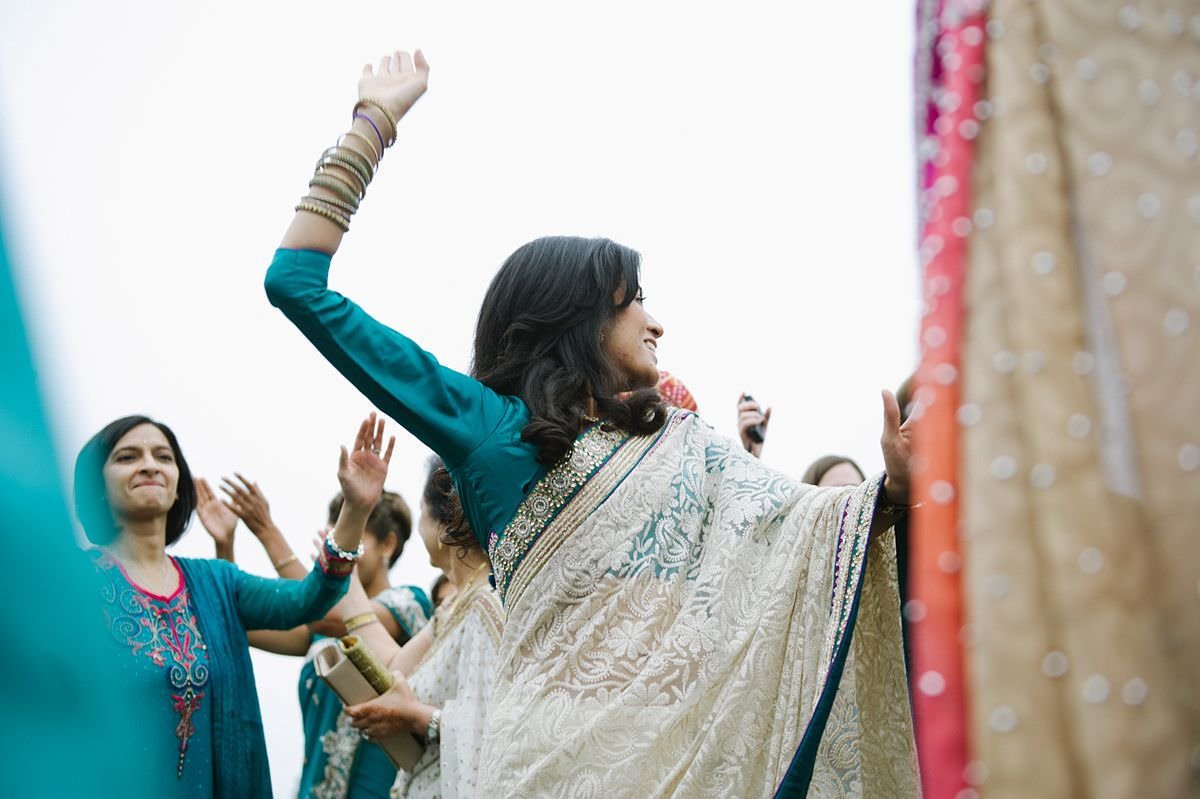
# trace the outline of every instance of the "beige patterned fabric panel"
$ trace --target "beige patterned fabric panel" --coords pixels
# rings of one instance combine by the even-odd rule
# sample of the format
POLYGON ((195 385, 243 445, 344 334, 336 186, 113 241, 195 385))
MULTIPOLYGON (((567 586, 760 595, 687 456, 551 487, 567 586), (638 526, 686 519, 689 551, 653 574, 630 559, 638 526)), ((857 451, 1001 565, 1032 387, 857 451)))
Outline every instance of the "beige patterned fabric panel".
POLYGON ((967 288, 968 321, 963 374, 963 496, 968 628, 964 630, 971 700, 971 779, 984 797, 1200 796, 1200 713, 1195 692, 1200 672, 1200 160, 1200 4, 996 0, 990 8, 987 94, 973 180, 974 215, 967 288))

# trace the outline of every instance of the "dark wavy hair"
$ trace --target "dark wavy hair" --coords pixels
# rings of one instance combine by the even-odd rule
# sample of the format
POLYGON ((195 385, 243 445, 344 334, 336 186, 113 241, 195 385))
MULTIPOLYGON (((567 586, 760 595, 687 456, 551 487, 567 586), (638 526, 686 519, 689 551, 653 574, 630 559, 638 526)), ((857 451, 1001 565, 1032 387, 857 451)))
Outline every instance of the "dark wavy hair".
MULTIPOLYGON (((397 539, 397 545, 388 562, 388 569, 395 565, 411 535, 412 527, 412 516, 410 508, 401 495, 384 490, 380 500, 372 510, 365 524, 365 532, 371 534, 379 544, 385 543, 389 534, 395 532, 397 539)), ((339 491, 330 502, 328 508, 328 524, 334 526, 344 503, 344 495, 339 491)))
POLYGON ((454 482, 441 459, 433 455, 428 462, 428 473, 422 495, 423 502, 434 520, 442 529, 439 538, 442 543, 459 549, 459 557, 464 557, 471 550, 482 550, 465 516, 454 482))
POLYGON ((501 265, 484 298, 477 323, 472 375, 496 392, 521 398, 530 409, 531 419, 522 432, 522 439, 537 446, 539 462, 552 466, 569 452, 581 428, 588 398, 594 398, 598 415, 615 427, 637 435, 659 430, 666 418, 666 408, 655 387, 643 387, 620 399, 615 395, 627 389, 601 349, 601 334, 616 312, 629 306, 639 295, 640 254, 606 238, 545 237, 521 246, 501 265), (621 301, 614 303, 614 294, 623 288, 621 301))
POLYGON ((167 425, 143 415, 131 415, 113 421, 98 432, 84 445, 76 459, 74 470, 74 499, 76 513, 90 542, 98 546, 110 543, 119 535, 120 530, 107 498, 107 489, 103 473, 104 466, 118 441, 132 429, 143 424, 152 424, 163 433, 171 448, 179 474, 176 501, 167 513, 165 542, 168 546, 176 542, 186 530, 197 503, 196 491, 191 472, 174 433, 167 425))
POLYGON ((836 455, 826 455, 813 462, 805 471, 801 479, 804 484, 818 485, 825 474, 833 467, 843 463, 849 464, 858 472, 862 480, 866 479, 865 474, 855 461, 848 457, 836 455))

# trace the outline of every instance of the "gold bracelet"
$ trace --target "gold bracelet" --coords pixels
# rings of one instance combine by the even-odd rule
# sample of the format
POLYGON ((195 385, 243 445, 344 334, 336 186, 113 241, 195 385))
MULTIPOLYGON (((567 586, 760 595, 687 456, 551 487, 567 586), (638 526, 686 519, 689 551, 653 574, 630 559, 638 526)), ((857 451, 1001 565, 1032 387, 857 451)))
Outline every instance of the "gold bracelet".
POLYGON ((316 174, 334 174, 327 171, 332 167, 336 167, 346 176, 354 179, 353 183, 346 181, 358 195, 360 199, 364 197, 367 185, 362 179, 358 172, 342 159, 329 155, 323 155, 317 165, 316 174))
POLYGON ((309 189, 318 186, 324 188, 336 194, 345 201, 356 206, 360 198, 348 181, 336 174, 319 170, 309 182, 309 189))
POLYGON ((379 152, 374 141, 357 130, 352 128, 340 136, 337 142, 337 146, 344 146, 340 143, 348 136, 353 136, 364 142, 374 158, 376 165, 382 160, 382 153, 379 152))
POLYGON ((332 214, 342 217, 347 226, 350 222, 350 217, 355 213, 351 210, 348 215, 345 209, 339 208, 334 200, 327 200, 323 197, 318 197, 313 194, 306 194, 306 196, 300 198, 300 202, 315 205, 328 211, 332 214))
POLYGON ((323 153, 317 167, 337 166, 345 170, 348 175, 352 175, 358 182, 360 192, 365 196, 365 191, 370 182, 370 175, 364 174, 360 166, 347 157, 336 153, 331 148, 323 153))
POLYGON ((364 613, 353 616, 345 621, 345 626, 348 634, 363 627, 373 623, 379 623, 379 619, 372 610, 364 613))
POLYGON ((366 157, 351 148, 339 146, 327 148, 322 155, 322 159, 331 158, 343 163, 353 170, 365 187, 369 185, 374 176, 374 168, 366 157))
POLYGON ((278 562, 273 564, 274 568, 278 572, 284 567, 294 562, 298 561, 297 555, 293 554, 288 557, 278 562))
POLYGON ((361 105, 367 105, 376 108, 385 118, 391 127, 391 134, 390 139, 387 143, 387 146, 392 146, 395 142, 398 129, 396 117, 379 101, 375 99, 367 97, 360 97, 355 106, 355 112, 361 105))
POLYGON ((324 217, 339 227, 343 233, 348 232, 349 224, 349 219, 340 214, 323 207, 307 202, 302 201, 293 209, 298 212, 303 211, 324 217))
POLYGON ((333 149, 337 154, 350 159, 358 164, 362 169, 364 174, 367 176, 368 182, 373 179, 376 171, 375 165, 371 160, 354 148, 340 144, 336 144, 333 149))
POLYGON ((307 194, 304 198, 304 203, 317 203, 329 206, 343 212, 347 216, 354 216, 354 212, 358 209, 348 203, 344 203, 340 200, 327 197, 323 197, 318 194, 307 194))

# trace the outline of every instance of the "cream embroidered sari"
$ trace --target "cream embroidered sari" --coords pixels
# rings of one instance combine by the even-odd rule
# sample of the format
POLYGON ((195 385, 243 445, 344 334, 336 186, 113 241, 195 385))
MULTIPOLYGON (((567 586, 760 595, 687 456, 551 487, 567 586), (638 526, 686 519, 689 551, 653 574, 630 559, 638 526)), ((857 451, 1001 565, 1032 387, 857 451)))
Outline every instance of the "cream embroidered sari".
POLYGON ((474 799, 480 762, 479 754, 490 693, 496 671, 498 645, 503 627, 503 611, 495 592, 484 582, 470 585, 444 605, 433 618, 434 643, 409 679, 412 690, 420 701, 442 709, 439 744, 428 747, 411 773, 399 770, 390 794, 397 799, 474 799))
POLYGON ((878 479, 853 489, 815 489, 773 472, 691 414, 677 411, 660 434, 629 438, 593 427, 580 438, 572 457, 549 473, 526 499, 502 537, 489 546, 498 587, 508 612, 484 745, 480 797, 752 797, 773 795, 807 734, 795 768, 812 771, 810 796, 904 798, 918 793, 900 636, 893 539, 889 533, 867 544, 878 479))

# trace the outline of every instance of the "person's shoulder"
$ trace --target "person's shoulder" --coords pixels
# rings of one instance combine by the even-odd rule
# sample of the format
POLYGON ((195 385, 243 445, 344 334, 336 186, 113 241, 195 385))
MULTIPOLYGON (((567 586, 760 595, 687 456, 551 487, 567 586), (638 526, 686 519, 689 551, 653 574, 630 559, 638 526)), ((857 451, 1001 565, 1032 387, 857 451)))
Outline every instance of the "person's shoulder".
POLYGON ((466 614, 476 617, 492 639, 494 645, 498 645, 503 633, 505 615, 503 606, 496 591, 489 586, 471 592, 466 599, 466 605, 462 611, 466 614))
POLYGON ((388 608, 395 609, 416 605, 423 611, 426 617, 430 616, 433 609, 431 600, 425 591, 420 587, 411 585, 401 585, 390 587, 371 598, 388 608))
POLYGON ((200 558, 171 556, 186 574, 204 575, 218 581, 233 583, 243 573, 236 565, 225 560, 217 558, 200 558))

